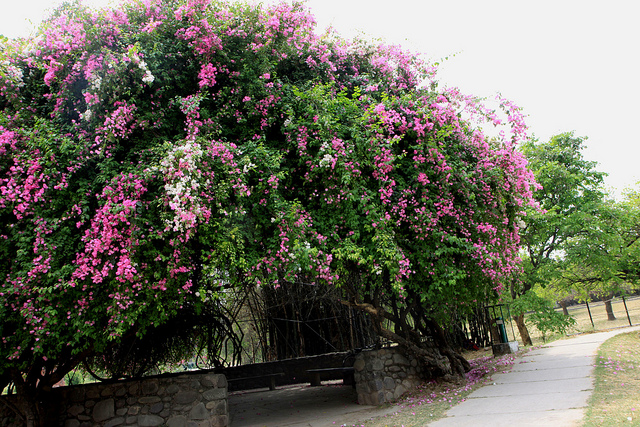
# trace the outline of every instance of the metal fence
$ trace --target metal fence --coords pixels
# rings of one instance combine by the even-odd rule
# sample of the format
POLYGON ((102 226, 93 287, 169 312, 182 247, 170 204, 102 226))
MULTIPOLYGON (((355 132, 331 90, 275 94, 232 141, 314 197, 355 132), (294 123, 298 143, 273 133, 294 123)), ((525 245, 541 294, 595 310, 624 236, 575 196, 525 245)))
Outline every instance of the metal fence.
POLYGON ((569 314, 575 317, 577 322, 577 327, 582 328, 589 327, 596 330, 609 329, 614 327, 631 326, 636 324, 640 324, 640 297, 637 296, 630 298, 621 297, 610 300, 612 310, 615 320, 609 320, 604 301, 592 302, 588 302, 584 304, 568 307, 569 314))
MULTIPOLYGON (((615 320, 609 320, 604 301, 591 302, 573 305, 567 307, 568 313, 575 318, 576 324, 567 333, 572 334, 595 331, 602 331, 617 328, 640 325, 640 296, 634 296, 632 297, 618 297, 611 300, 611 305, 615 320)), ((540 340, 542 335, 532 326, 529 326, 532 338, 540 340)), ((562 312, 561 307, 557 311, 562 312)))

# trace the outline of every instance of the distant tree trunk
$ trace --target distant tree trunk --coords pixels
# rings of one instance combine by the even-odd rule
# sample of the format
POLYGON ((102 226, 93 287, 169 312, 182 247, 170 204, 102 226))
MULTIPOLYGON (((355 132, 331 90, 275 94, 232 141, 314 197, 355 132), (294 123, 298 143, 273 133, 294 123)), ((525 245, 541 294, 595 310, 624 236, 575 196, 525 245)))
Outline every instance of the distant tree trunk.
POLYGON ((532 341, 528 330, 526 325, 524 321, 524 314, 517 316, 513 316, 514 321, 515 321, 521 337, 524 346, 525 345, 532 345, 532 341))
POLYGON ((569 316, 569 311, 568 313, 567 305, 566 301, 562 300, 559 303, 562 308, 563 312, 563 313, 565 316, 569 316))
POLYGON ((605 307, 607 313, 608 319, 608 321, 612 321, 617 319, 616 318, 613 312, 612 305, 612 300, 610 299, 604 301, 605 307))
MULTIPOLYGON (((529 332, 524 320, 524 313, 517 316, 513 316, 513 319, 516 323, 523 345, 533 345, 529 332)), ((510 292, 513 299, 520 298, 525 294, 532 289, 532 284, 526 282, 522 284, 522 289, 518 290, 516 285, 516 281, 512 281, 510 288, 510 292)))

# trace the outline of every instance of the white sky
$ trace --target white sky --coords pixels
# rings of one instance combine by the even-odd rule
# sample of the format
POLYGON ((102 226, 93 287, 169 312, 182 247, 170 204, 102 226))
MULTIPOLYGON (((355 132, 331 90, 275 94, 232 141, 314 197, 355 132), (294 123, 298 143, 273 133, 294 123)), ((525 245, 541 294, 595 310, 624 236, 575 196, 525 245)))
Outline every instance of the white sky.
MULTIPOLYGON (((342 35, 351 37, 360 33, 428 55, 435 60, 450 57, 441 66, 438 80, 449 86, 457 86, 465 93, 492 98, 498 91, 522 107, 529 116, 530 131, 543 141, 557 133, 574 130, 577 136, 588 136, 585 158, 599 162, 598 170, 608 173, 607 184, 617 192, 640 181, 640 72, 640 25, 636 22, 640 14, 640 2, 633 0, 528 0, 395 0, 382 3, 369 0, 308 0, 307 4, 315 15, 321 30, 330 24, 342 35)), ((62 0, 0 0, 0 33, 10 37, 29 35, 29 20, 38 23, 46 8, 59 4, 62 0)), ((108 0, 84 0, 89 4, 106 4, 108 0)))

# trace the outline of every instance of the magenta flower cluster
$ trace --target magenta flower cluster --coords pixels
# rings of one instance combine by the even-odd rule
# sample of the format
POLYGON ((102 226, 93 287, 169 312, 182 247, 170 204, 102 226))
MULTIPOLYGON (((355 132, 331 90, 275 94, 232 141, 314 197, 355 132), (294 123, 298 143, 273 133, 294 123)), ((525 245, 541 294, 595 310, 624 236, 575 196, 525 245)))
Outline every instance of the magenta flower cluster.
POLYGON ((450 306, 471 305, 518 269, 518 219, 537 185, 516 148, 527 136, 522 114, 516 106, 500 98, 500 114, 453 88, 438 89, 435 67, 396 46, 375 46, 358 40, 347 41, 334 34, 315 35, 313 18, 302 5, 279 4, 266 7, 217 2, 144 0, 128 2, 116 10, 62 9, 32 39, 4 41, 0 51, 0 230, 3 355, 20 362, 39 356, 53 360, 62 348, 98 351, 125 333, 139 333, 167 321, 179 311, 204 305, 200 292, 221 296, 225 287, 265 285, 277 286, 284 282, 342 286, 354 277, 403 298, 413 294, 446 312, 450 306), (478 126, 482 122, 504 128, 499 138, 488 138, 478 126))

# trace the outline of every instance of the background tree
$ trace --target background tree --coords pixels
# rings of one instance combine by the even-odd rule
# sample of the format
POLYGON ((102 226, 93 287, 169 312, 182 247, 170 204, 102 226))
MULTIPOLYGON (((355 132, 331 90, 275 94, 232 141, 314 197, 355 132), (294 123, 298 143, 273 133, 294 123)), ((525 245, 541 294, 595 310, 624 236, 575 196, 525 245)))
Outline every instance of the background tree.
POLYGON ((448 342, 442 328, 453 313, 471 308, 498 290, 518 266, 518 217, 531 201, 533 178, 516 146, 527 136, 519 109, 502 100, 509 137, 489 141, 476 127, 477 122, 494 121, 495 113, 455 90, 438 88, 434 68, 398 48, 315 35, 313 18, 299 5, 258 6, 201 1, 131 1, 118 8, 95 11, 76 4, 61 7, 42 27, 34 39, 2 41, 0 65, 0 271, 4 278, 0 290, 0 389, 14 388, 31 402, 27 425, 38 424, 38 404, 50 388, 80 362, 97 364, 113 377, 141 374, 155 363, 206 347, 213 365, 225 363, 218 351, 227 338, 238 344, 225 312, 230 289, 264 286, 331 286, 341 290, 343 303, 371 315, 375 332, 415 353, 432 376, 462 375, 468 365, 448 342), (125 348, 135 357, 121 361, 125 348))
POLYGON ((562 277, 552 278, 550 282, 546 283, 545 287, 537 286, 533 289, 539 296, 553 302, 557 302, 560 306, 564 315, 569 316, 568 306, 576 302, 581 299, 579 292, 569 286, 568 287, 566 282, 562 280, 562 277))
POLYGON ((526 319, 526 323, 534 326, 541 334, 544 343, 549 333, 553 333, 564 334, 571 326, 575 324, 575 320, 572 316, 557 312, 555 309, 555 303, 539 295, 534 288, 518 298, 511 304, 510 311, 515 316, 524 316, 525 313, 530 313, 526 319))
POLYGON ((638 272, 640 229, 640 207, 637 191, 628 191, 622 201, 609 200, 601 207, 599 215, 586 225, 585 232, 573 238, 566 252, 567 265, 563 275, 565 285, 578 291, 585 300, 594 295, 604 301, 609 320, 615 320, 611 302, 613 296, 633 289, 638 278, 638 272))
MULTIPOLYGON (((521 151, 529 161, 529 167, 533 172, 540 187, 534 195, 542 210, 529 209, 523 218, 524 226, 521 230, 521 241, 523 248, 523 272, 510 286, 511 295, 515 299, 527 293, 537 284, 544 285, 562 273, 561 262, 570 246, 580 237, 588 234, 592 223, 598 219, 605 195, 603 189, 603 174, 595 169, 596 163, 583 159, 583 138, 575 137, 571 132, 553 136, 547 143, 537 143, 529 140, 522 144, 521 151)), ((520 314, 515 320, 524 344, 532 344, 524 320, 524 314, 520 314)))

